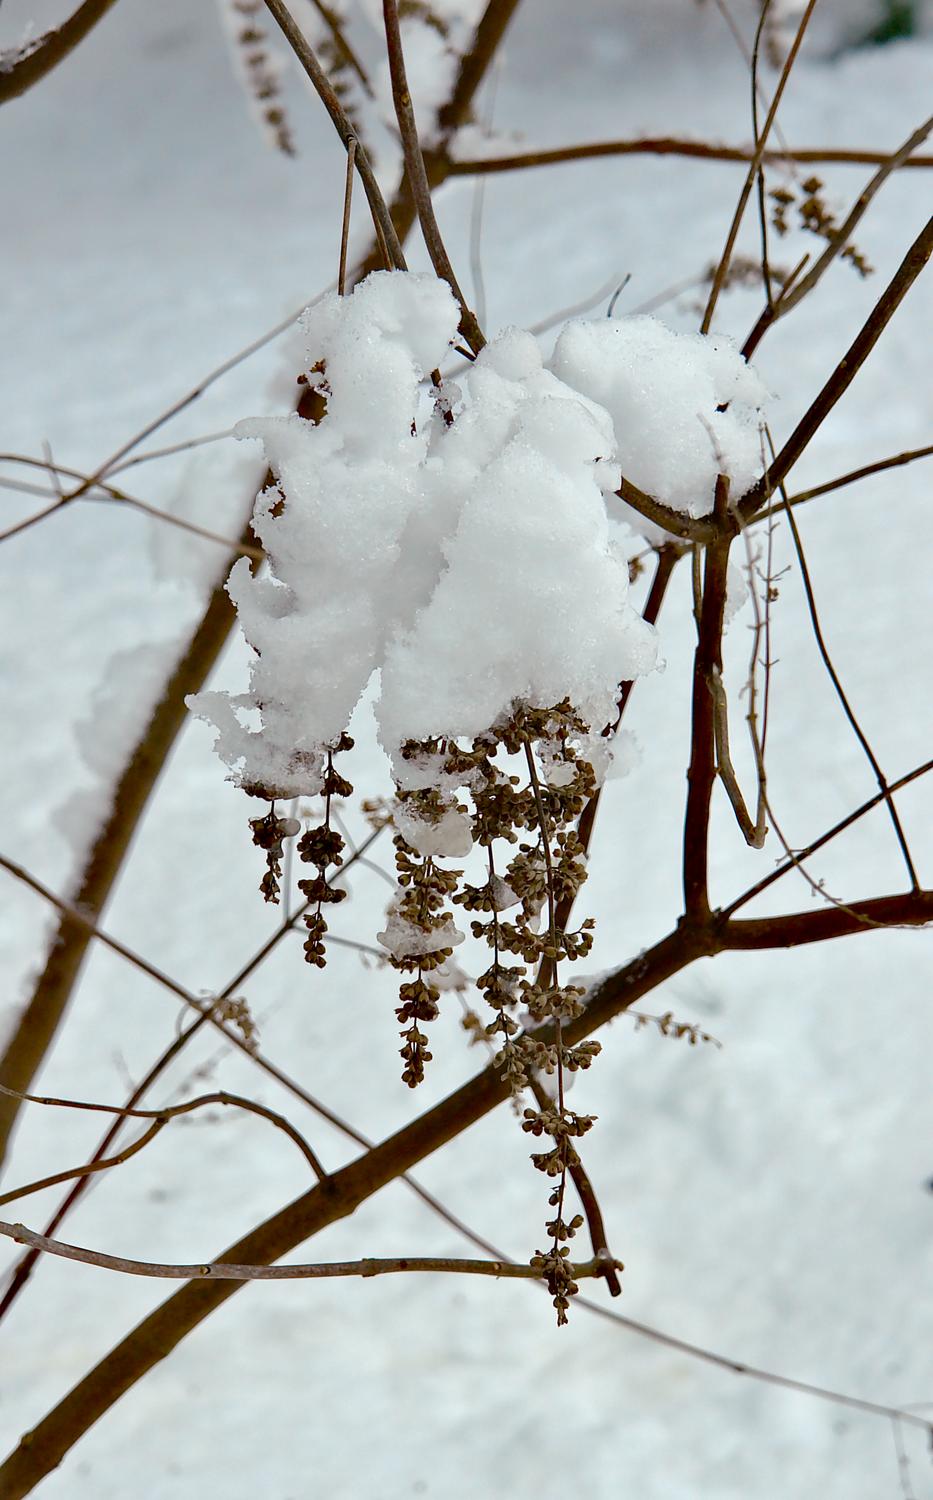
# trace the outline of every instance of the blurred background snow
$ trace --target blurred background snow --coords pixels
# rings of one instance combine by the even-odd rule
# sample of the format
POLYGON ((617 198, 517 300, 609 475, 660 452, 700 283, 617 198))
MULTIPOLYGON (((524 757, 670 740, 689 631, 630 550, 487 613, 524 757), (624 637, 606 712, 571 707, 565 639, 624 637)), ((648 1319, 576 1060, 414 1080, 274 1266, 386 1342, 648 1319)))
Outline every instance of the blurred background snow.
MULTIPOLYGON (((549 1500, 568 1491, 651 1500, 897 1497, 903 1489, 890 1423, 697 1364, 578 1309, 560 1336, 544 1298, 520 1284, 392 1277, 371 1283, 268 1285, 244 1290, 118 1404, 41 1487, 43 1497, 161 1500, 509 1495, 549 1500)), ((933 1403, 933 1127, 929 936, 881 932, 792 954, 736 955, 693 966, 644 1006, 698 1022, 724 1045, 694 1049, 617 1020, 573 1103, 600 1116, 585 1155, 625 1271, 622 1312, 738 1359, 885 1403, 933 1403)), ((335 273, 344 161, 322 112, 296 79, 287 84, 298 155, 290 161, 265 149, 234 77, 215 6, 124 0, 65 65, 0 116, 5 181, 0 448, 88 470, 216 365, 322 290, 335 273)), ((115 505, 84 501, 0 547, 4 712, 3 851, 64 890, 93 831, 105 781, 224 561, 220 549, 115 505)), ((650 133, 749 139, 747 70, 713 0, 526 0, 508 34, 493 107, 497 149, 650 133)), ((629 273, 622 313, 697 275, 719 254, 743 168, 636 156, 489 178, 481 233, 488 329, 535 323, 629 273)), ((823 498, 798 513, 831 650, 881 763, 893 778, 930 754, 929 474, 918 464, 823 498)), ((216 992, 271 932, 242 796, 224 782, 204 725, 184 732, 144 820, 104 926, 195 991, 216 992)), ((392 978, 338 946, 323 976, 306 968, 297 938, 280 946, 246 988, 266 1053, 372 1138, 382 1137, 476 1070, 451 995, 427 1082, 414 1099, 398 1080, 392 978)), ((257 1120, 229 1112, 172 1124, 146 1152, 91 1189, 62 1237, 125 1255, 201 1261, 307 1186, 295 1152, 257 1120)), ((638 769, 608 787, 582 906, 599 920, 593 968, 615 965, 666 932, 677 915, 691 636, 689 577, 682 572, 661 621, 667 671, 638 685, 627 722, 644 752, 638 769)), ((852 46, 882 19, 875 0, 824 0, 780 118, 789 144, 895 148, 929 111, 930 5, 916 6, 916 35, 880 46, 852 46)), ((803 844, 875 791, 815 654, 797 568, 789 569, 776 604, 770 791, 792 844, 803 844)), ((0 1421, 8 1449, 166 1289, 49 1260, 3 1327, 0 1421)), ((758 358, 779 443, 833 367, 929 211, 927 175, 906 171, 887 184, 856 238, 878 274, 864 282, 838 264, 811 301, 768 336, 758 358)), ((112 953, 96 948, 40 1082, 42 1091, 116 1101, 174 1035, 176 1004, 112 953)), ((796 489, 929 439, 929 283, 919 282, 793 478, 796 489)), ((424 1164, 417 1175, 456 1212, 519 1259, 539 1244, 545 1199, 513 1117, 503 1108, 424 1164)), ((232 536, 240 526, 258 470, 254 454, 228 441, 126 471, 130 491, 232 536)), ((402 1185, 392 1186, 311 1243, 309 1257, 471 1252, 402 1185)), ((288 409, 300 356, 290 333, 226 376, 159 437, 167 442, 228 429, 238 418, 288 409)), ((293 1116, 331 1168, 356 1149, 213 1039, 182 1057, 159 1099, 219 1086, 248 1092, 293 1116)), ((878 811, 812 863, 841 898, 901 888, 903 871, 887 818, 878 811)), ((31 893, 3 880, 0 1023, 11 1024, 42 959, 50 914, 31 893)), ((12 1185, 85 1158, 99 1134, 93 1120, 35 1108, 24 1115, 6 1180, 12 1185)), ((714 821, 713 894, 723 902, 771 867, 773 849, 751 853, 722 805, 714 821)), ((371 943, 390 889, 377 871, 355 870, 333 930, 371 943)), ((474 185, 461 177, 440 190, 436 206, 455 263, 467 281, 474 185)), ((61 6, 9 0, 0 13, 0 46, 57 21, 61 6)), ((388 790, 365 706, 358 716, 354 784, 366 795, 388 790)), ((928 885, 931 794, 919 782, 899 799, 928 885)), ((722 299, 716 327, 741 338, 757 314, 759 293, 740 289, 722 299)), ((933 1496, 924 1435, 904 1430, 914 1496, 933 1496)), ((727 669, 736 702, 749 649, 745 611, 730 627, 727 669)), ((814 900, 801 878, 787 876, 760 910, 810 909, 814 900)), ((825 169, 830 201, 847 205, 871 169, 825 169)), ((247 653, 234 641, 210 685, 242 689, 247 653)), ((660 314, 676 329, 696 328, 695 294, 681 294, 660 314)), ((48 1193, 15 1210, 36 1227, 56 1200, 48 1193)), ((27 515, 35 501, 3 491, 4 520, 27 515)), ((774 253, 793 264, 809 245, 797 236, 774 253)), ((388 133, 378 153, 388 181, 395 167, 388 133)), ((785 530, 777 534, 778 566, 791 562, 785 530)), ((757 252, 751 213, 739 249, 757 252)), ((733 7, 747 35, 755 7, 733 7)))

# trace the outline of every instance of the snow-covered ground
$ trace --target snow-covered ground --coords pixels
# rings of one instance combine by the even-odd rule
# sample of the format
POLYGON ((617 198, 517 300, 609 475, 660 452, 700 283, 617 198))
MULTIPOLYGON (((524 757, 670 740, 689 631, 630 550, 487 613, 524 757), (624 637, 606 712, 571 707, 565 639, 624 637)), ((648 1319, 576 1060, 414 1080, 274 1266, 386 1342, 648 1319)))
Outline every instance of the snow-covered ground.
MULTIPOLYGON (((576 1308, 561 1333, 535 1289, 483 1280, 404 1277, 250 1287, 236 1296, 106 1415, 40 1488, 42 1496, 178 1500, 420 1495, 745 1500, 933 1495, 922 1431, 903 1429, 911 1475, 900 1475, 890 1422, 716 1370, 576 1308)), ((575 1086, 574 1106, 599 1115, 584 1155, 625 1270, 623 1313, 741 1361, 887 1404, 933 1403, 933 1122, 929 934, 884 931, 785 954, 733 954, 689 968, 644 1007, 696 1021, 723 1044, 692 1049, 622 1018, 602 1034, 603 1056, 575 1086)), ((334 276, 344 161, 320 109, 296 84, 289 95, 299 154, 292 162, 266 150, 248 117, 213 6, 123 0, 65 66, 0 115, 5 180, 0 448, 88 470, 225 358, 321 291, 334 276)), ((0 547, 4 709, 3 852, 63 891, 93 834, 104 791, 217 572, 221 549, 127 509, 85 500, 0 547)), ((630 272, 619 313, 697 275, 720 251, 743 168, 635 156, 488 179, 481 241, 489 330, 532 325, 630 272)), ((676 0, 526 0, 508 36, 494 103, 496 131, 539 145, 644 133, 748 140, 748 73, 715 5, 676 0)), ((930 473, 919 463, 814 501, 798 512, 829 647, 880 761, 892 779, 929 756, 931 660, 925 514, 930 473)), ((273 930, 245 820, 257 808, 225 781, 207 727, 191 723, 148 809, 104 926, 192 990, 215 994, 273 930)), ((475 1072, 455 996, 446 997, 427 1081, 414 1097, 398 1080, 392 976, 345 946, 317 973, 291 938, 248 983, 265 1053, 375 1140, 475 1072)), ((129 1256, 200 1262, 308 1186, 298 1154, 260 1121, 227 1110, 174 1123, 140 1156, 96 1184, 61 1231, 64 1239, 129 1256)), ((660 623, 666 670, 638 683, 627 722, 643 750, 639 768, 607 787, 581 907, 598 918, 593 970, 621 964, 676 921, 692 633, 688 572, 682 567, 660 623)), ((804 844, 876 790, 814 650, 798 569, 790 565, 776 603, 769 789, 792 845, 804 844)), ((0 1332, 0 1423, 6 1451, 167 1289, 47 1259, 0 1332)), ((895 148, 927 114, 933 43, 927 34, 880 48, 838 49, 871 5, 825 2, 780 117, 789 144, 895 148)), ((927 215, 929 178, 914 170, 889 181, 856 236, 877 274, 864 282, 837 264, 812 300, 766 338, 757 359, 779 443, 833 367, 927 215)), ((173 1035, 179 1007, 161 988, 98 945, 38 1084, 44 1093, 118 1102, 173 1035)), ((930 282, 918 282, 792 480, 798 489, 930 439, 930 282)), ((544 1195, 515 1119, 502 1107, 415 1174, 454 1211, 519 1260, 541 1244, 544 1195)), ((233 536, 260 468, 252 446, 228 441, 125 471, 123 483, 148 501, 233 536)), ((472 1252, 399 1183, 311 1242, 299 1258, 472 1252)), ((290 334, 226 376, 155 441, 173 442, 289 408, 302 340, 290 334)), ((357 1149, 213 1037, 184 1053, 152 1104, 217 1086, 249 1093, 293 1117, 331 1168, 357 1149)), ((887 817, 879 810, 814 859, 811 872, 844 899, 900 889, 904 871, 887 817)), ((10 1186, 83 1160, 98 1139, 99 1119, 33 1107, 25 1111, 5 1178, 10 1186)), ((37 897, 4 875, 0 934, 8 1027, 40 963, 51 917, 37 897)), ((768 869, 778 850, 748 851, 722 798, 714 819, 713 892, 723 903, 768 869)), ((333 931, 372 944, 390 888, 374 869, 357 870, 333 931)), ((472 183, 458 178, 438 193, 437 212, 462 279, 468 281, 472 183)), ((367 707, 356 716, 353 782, 367 796, 390 787, 367 707)), ((917 782, 899 800, 928 886, 930 788, 917 782)), ((52 22, 61 6, 8 2, 0 21, 0 45, 52 22)), ((715 326, 741 339, 758 313, 757 289, 727 292, 715 326)), ((726 673, 736 702, 748 653, 747 610, 730 627, 726 673)), ((788 875, 759 910, 813 909, 809 887, 788 875)), ((248 652, 233 642, 210 686, 243 691, 248 652)), ((871 169, 823 170, 834 204, 848 205, 871 169)), ((678 331, 697 328, 695 293, 670 300, 661 314, 678 331)), ((39 1228, 57 1199, 54 1189, 5 1211, 39 1228)), ((24 517, 36 500, 2 492, 3 519, 24 517)), ((809 245, 797 236, 773 252, 792 265, 809 245)), ((793 563, 784 527, 776 534, 777 567, 793 563)), ((751 212, 739 248, 757 250, 751 212)))

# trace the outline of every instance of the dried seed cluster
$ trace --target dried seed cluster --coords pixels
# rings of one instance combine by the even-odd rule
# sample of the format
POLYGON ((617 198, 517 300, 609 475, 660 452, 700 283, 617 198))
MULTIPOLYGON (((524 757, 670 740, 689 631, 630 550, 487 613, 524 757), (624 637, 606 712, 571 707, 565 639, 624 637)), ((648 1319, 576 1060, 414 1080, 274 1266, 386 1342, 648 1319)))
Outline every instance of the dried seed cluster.
MULTIPOLYGON (((800 196, 790 187, 784 186, 771 190, 768 195, 772 202, 771 222, 778 234, 783 236, 790 231, 789 212, 792 207, 796 207, 800 228, 828 241, 834 240, 838 234, 839 226, 835 216, 824 201, 824 182, 817 175, 811 175, 800 184, 800 196)), ((873 268, 854 244, 850 243, 840 252, 841 258, 849 261, 860 276, 866 277, 872 273, 873 268)))

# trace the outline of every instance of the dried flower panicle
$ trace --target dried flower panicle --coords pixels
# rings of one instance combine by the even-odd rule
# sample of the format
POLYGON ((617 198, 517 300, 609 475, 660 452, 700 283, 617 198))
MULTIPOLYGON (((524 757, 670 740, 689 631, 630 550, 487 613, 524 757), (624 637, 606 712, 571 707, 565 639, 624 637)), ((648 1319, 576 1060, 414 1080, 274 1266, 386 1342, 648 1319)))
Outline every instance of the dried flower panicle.
MULTIPOLYGON (((771 224, 780 236, 786 235, 791 229, 789 214, 792 208, 796 208, 800 228, 830 242, 837 238, 839 231, 837 219, 826 203, 824 196, 824 183, 817 175, 811 175, 800 184, 799 191, 785 185, 770 191, 768 195, 772 203, 771 224)), ((854 244, 850 243, 841 250, 841 258, 848 261, 863 279, 872 273, 873 268, 854 244)))
POLYGON ((331 825, 331 804, 334 797, 349 797, 353 791, 352 784, 335 769, 333 755, 352 749, 354 742, 348 734, 342 733, 334 744, 328 748, 321 790, 324 801, 324 815, 321 823, 306 830, 298 842, 297 851, 302 862, 316 868, 316 875, 298 882, 298 887, 304 896, 309 908, 303 917, 306 933, 303 949, 307 963, 323 968, 327 962, 324 938, 328 929, 323 913, 323 905, 340 903, 346 896, 346 890, 335 885, 327 876, 328 869, 338 869, 343 862, 344 839, 331 825))

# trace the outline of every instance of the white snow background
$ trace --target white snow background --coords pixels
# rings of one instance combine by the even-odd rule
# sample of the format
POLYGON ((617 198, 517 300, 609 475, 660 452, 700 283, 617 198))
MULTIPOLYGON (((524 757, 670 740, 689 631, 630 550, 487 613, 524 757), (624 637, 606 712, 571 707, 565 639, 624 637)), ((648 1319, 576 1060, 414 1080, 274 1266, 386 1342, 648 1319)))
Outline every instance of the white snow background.
MULTIPOLYGON (((239 1292, 111 1410, 39 1489, 43 1497, 160 1500, 498 1496, 865 1500, 905 1495, 889 1422, 745 1379, 676 1354, 576 1308, 559 1334, 545 1297, 521 1284, 397 1276, 374 1281, 258 1285, 239 1292)), ((732 955, 694 965, 641 1007, 696 1021, 724 1044, 693 1049, 619 1018, 572 1102, 600 1116, 583 1153, 625 1270, 621 1312, 736 1359, 888 1404, 933 1403, 933 1118, 929 935, 884 931, 790 953, 732 955)), ((325 288, 335 272, 344 157, 317 102, 289 86, 299 157, 285 161, 263 147, 232 72, 215 7, 123 0, 68 62, 0 116, 4 184, 1 448, 89 469, 222 360, 325 288)), ((219 548, 117 506, 83 501, 0 547, 4 749, 1 847, 56 890, 65 890, 105 804, 105 790, 224 557, 219 548)), ((635 156, 488 179, 482 239, 488 330, 533 324, 629 272, 621 313, 695 274, 719 254, 743 168, 635 156)), ((496 131, 542 145, 643 133, 749 139, 747 71, 712 3, 527 0, 508 36, 494 104, 496 131)), ((814 501, 798 513, 832 654, 882 765, 893 779, 930 754, 929 471, 917 464, 814 501)), ((215 993, 273 930, 245 820, 258 809, 225 781, 207 729, 193 722, 176 746, 102 925, 195 991, 215 993)), ((379 1140, 476 1071, 452 994, 433 1030, 429 1079, 414 1097, 399 1081, 392 976, 335 945, 323 975, 305 966, 297 938, 282 944, 246 988, 266 1053, 372 1138, 379 1140)), ((97 1182, 62 1229, 62 1238, 127 1256, 201 1262, 308 1186, 297 1152, 260 1121, 228 1110, 173 1123, 147 1151, 97 1182)), ((692 639, 688 568, 681 566, 660 623, 666 671, 638 682, 626 722, 642 748, 640 765, 607 788, 579 911, 598 917, 593 970, 620 964, 666 932, 677 916, 692 639)), ((6 1451, 169 1287, 46 1258, 0 1333, 0 1423, 6 1451)), ((796 566, 776 601, 770 792, 795 846, 817 835, 876 790, 816 655, 796 566)), ((839 49, 868 5, 826 1, 780 116, 790 144, 895 148, 929 111, 930 34, 881 48, 839 49)), ((838 263, 813 298, 766 338, 757 358, 779 444, 834 366, 929 211, 929 178, 909 171, 888 182, 856 236, 877 274, 864 283, 838 263)), ((98 945, 39 1081, 41 1092, 117 1102, 172 1036, 178 1009, 162 989, 98 945)), ((797 489, 930 439, 930 281, 919 281, 792 479, 797 489)), ((545 1196, 514 1118, 503 1106, 415 1172, 453 1210, 519 1260, 541 1244, 545 1196)), ((233 440, 125 472, 126 488, 229 536, 239 530, 261 460, 233 440)), ((473 1252, 398 1183, 305 1246, 294 1259, 473 1252)), ((156 440, 169 442, 289 409, 301 342, 296 332, 233 371, 156 440)), ((221 1087, 247 1092, 293 1117, 331 1168, 356 1150, 214 1038, 185 1055, 151 1104, 221 1087)), ((844 899, 902 888, 903 868, 883 809, 812 861, 813 872, 844 899)), ((1 1022, 11 1025, 43 956, 51 915, 35 895, 3 876, 1 1022)), ((26 1108, 5 1179, 10 1186, 83 1160, 100 1134, 100 1119, 26 1108)), ((712 844, 714 899, 724 901, 770 869, 778 848, 749 852, 718 794, 712 844)), ((372 944, 390 886, 358 867, 332 930, 372 944)), ((438 214, 461 279, 468 284, 472 182, 457 178, 437 194, 438 214)), ((366 710, 354 722, 353 782, 364 795, 388 790, 388 773, 366 710)), ((929 885, 930 788, 921 781, 898 799, 929 885)), ((8 3, 0 21, 0 46, 59 19, 59 5, 8 3)), ((726 294, 715 327, 741 339, 758 312, 759 293, 726 294)), ((921 1432, 903 1430, 914 1496, 933 1497, 933 1472, 921 1432)), ((736 705, 748 649, 746 606, 728 634, 727 679, 736 705)), ((812 910, 812 893, 792 874, 755 911, 812 910)), ((833 202, 848 205, 871 172, 867 167, 824 169, 833 202)), ((242 692, 248 652, 234 643, 209 685, 242 692)), ((696 329, 694 298, 682 295, 660 313, 673 328, 696 329)), ((15 1215, 39 1228, 56 1190, 17 1204, 15 1215)), ((3 520, 25 517, 35 502, 2 491, 3 520)), ((810 246, 799 236, 774 254, 792 264, 810 246)), ((751 210, 739 249, 757 250, 751 210)), ((778 532, 778 566, 791 562, 785 528, 778 532)), ((739 776, 752 768, 734 729, 739 776)))

